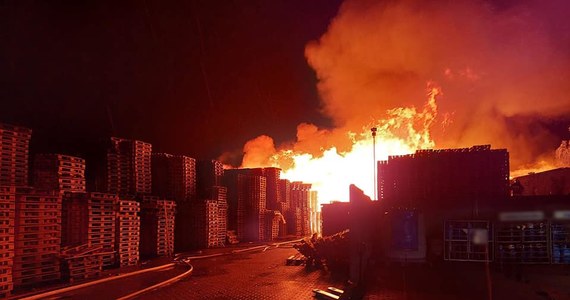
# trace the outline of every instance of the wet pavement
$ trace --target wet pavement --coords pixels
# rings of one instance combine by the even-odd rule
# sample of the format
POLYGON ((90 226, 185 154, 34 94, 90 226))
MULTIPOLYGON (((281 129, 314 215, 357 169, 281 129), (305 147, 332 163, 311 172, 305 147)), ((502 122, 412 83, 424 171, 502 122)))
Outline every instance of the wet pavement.
POLYGON ((285 266, 286 258, 296 253, 295 249, 288 247, 283 247, 255 253, 244 253, 215 258, 191 261, 195 271, 190 277, 164 288, 143 295, 139 299, 313 299, 312 288, 325 288, 334 282, 329 276, 318 270, 308 271, 302 266, 285 266))
MULTIPOLYGON (((488 270, 485 264, 473 263, 447 262, 436 266, 422 265, 382 265, 371 271, 367 285, 364 299, 523 299, 535 300, 556 299, 562 300, 570 299, 570 266, 524 266, 520 268, 510 268, 491 265, 488 270)), ((303 266, 287 266, 285 262, 287 257, 297 253, 289 244, 263 251, 259 250, 214 257, 190 260, 195 270, 192 275, 165 287, 143 294, 135 299, 314 299, 312 290, 316 288, 325 289, 331 285, 343 289, 345 281, 332 278, 320 270, 308 270, 303 266)), ((65 293, 50 299, 116 299, 183 273, 189 269, 182 264, 169 269, 137 275, 65 293)), ((206 255, 220 253, 230 253, 232 249, 213 249, 193 254, 206 255)), ((157 265, 156 261, 147 265, 157 265)))

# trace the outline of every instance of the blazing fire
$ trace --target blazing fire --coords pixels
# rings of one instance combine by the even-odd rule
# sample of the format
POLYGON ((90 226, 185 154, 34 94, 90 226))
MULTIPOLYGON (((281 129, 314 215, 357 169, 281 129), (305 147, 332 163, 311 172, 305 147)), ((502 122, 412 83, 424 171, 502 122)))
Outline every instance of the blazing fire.
MULTIPOLYGON (((319 193, 320 201, 347 200, 348 184, 358 184, 369 196, 374 196, 374 179, 373 144, 370 128, 377 127, 376 160, 386 159, 390 155, 406 154, 424 148, 460 148, 489 143, 495 148, 507 148, 510 154, 510 165, 513 176, 555 167, 555 149, 562 138, 550 125, 552 120, 567 120, 570 115, 568 80, 570 76, 570 60, 568 54, 570 36, 566 34, 569 22, 566 14, 568 1, 545 1, 536 0, 503 2, 483 1, 449 1, 444 4, 416 0, 402 1, 379 1, 345 0, 324 34, 318 39, 308 43, 304 51, 308 64, 315 71, 323 116, 332 121, 333 129, 321 129, 311 124, 300 124, 297 129, 297 139, 294 143, 275 146, 272 137, 262 136, 246 142, 242 167, 276 166, 283 169, 283 178, 311 182, 319 193), (429 85, 427 103, 422 89, 428 79, 438 82, 445 89, 445 98, 435 85, 429 85)), ((556 153, 566 153, 567 146, 556 153)))
MULTIPOLYGON (((313 184, 313 189, 318 191, 320 203, 328 202, 332 200, 348 200, 348 188, 349 184, 355 184, 373 198, 374 192, 374 170, 376 166, 373 159, 373 139, 369 128, 375 127, 378 129, 376 139, 376 160, 382 160, 391 155, 398 155, 411 153, 418 149, 433 148, 435 145, 430 134, 430 130, 437 116, 437 97, 441 95, 440 88, 430 83, 427 90, 428 100, 421 111, 413 107, 403 107, 392 109, 386 112, 387 117, 379 120, 375 120, 363 127, 360 132, 346 132, 346 138, 353 142, 350 151, 340 151, 334 146, 323 150, 322 155, 318 156, 308 153, 291 149, 282 149, 272 154, 266 159, 259 158, 268 152, 256 151, 265 147, 245 147, 253 151, 246 152, 243 163, 243 167, 253 167, 270 166, 282 168, 282 178, 288 179, 292 181, 303 181, 313 184)), ((268 140, 262 139, 250 141, 250 146, 268 140)))

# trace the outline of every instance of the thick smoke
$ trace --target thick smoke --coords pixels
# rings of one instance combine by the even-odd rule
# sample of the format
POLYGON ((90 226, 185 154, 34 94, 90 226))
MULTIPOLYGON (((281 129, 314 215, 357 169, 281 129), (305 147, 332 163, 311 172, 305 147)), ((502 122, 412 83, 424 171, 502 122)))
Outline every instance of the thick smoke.
MULTIPOLYGON (((316 154, 334 144, 340 152, 350 150, 351 141, 345 133, 362 131, 362 127, 386 116, 386 111, 396 107, 409 106, 422 107, 426 99, 426 82, 433 81, 440 85, 444 95, 438 99, 439 115, 431 130, 437 148, 470 146, 474 144, 491 144, 495 147, 507 147, 511 153, 511 169, 525 168, 544 159, 554 160, 554 151, 561 138, 552 135, 544 124, 549 120, 568 116, 570 112, 570 3, 564 0, 540 1, 431 1, 414 0, 402 1, 346 0, 320 40, 308 43, 305 54, 310 65, 316 71, 323 113, 334 121, 335 130, 320 130, 311 124, 301 124, 298 129, 298 142, 288 148, 316 154)), ((246 158, 243 165, 251 165, 246 158)), ((269 143, 266 139, 257 142, 269 143)))
POLYGON ((570 6, 567 1, 514 1, 510 4, 481 1, 381 1, 350 0, 345 2, 326 33, 317 41, 309 44, 306 49, 307 62, 316 70, 324 113, 332 118, 338 127, 357 129, 373 118, 381 117, 387 109, 410 104, 420 106, 424 99, 426 81, 433 80, 440 84, 445 95, 439 102, 440 111, 452 117, 450 126, 434 128, 437 147, 455 147, 486 143, 510 149, 514 168, 529 163, 547 150, 552 158, 554 149, 549 147, 559 137, 552 137, 545 128, 526 128, 534 122, 516 122, 519 117, 545 119, 568 115, 570 110, 570 6))

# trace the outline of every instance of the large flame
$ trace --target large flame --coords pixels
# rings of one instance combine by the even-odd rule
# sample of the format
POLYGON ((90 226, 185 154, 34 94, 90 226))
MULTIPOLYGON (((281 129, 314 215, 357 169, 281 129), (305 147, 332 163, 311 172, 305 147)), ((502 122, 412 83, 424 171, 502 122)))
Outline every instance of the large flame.
POLYGON ((387 117, 379 120, 375 120, 363 127, 360 132, 345 132, 346 137, 353 143, 349 151, 340 151, 334 145, 327 149, 323 149, 322 155, 318 156, 302 151, 297 151, 293 149, 282 149, 271 154, 274 150, 272 140, 265 136, 248 142, 242 167, 257 167, 270 166, 282 168, 282 177, 294 181, 302 181, 314 184, 312 188, 318 192, 319 200, 322 204, 332 200, 348 201, 348 188, 350 184, 355 184, 367 194, 373 198, 374 194, 374 173, 376 165, 373 158, 373 149, 376 148, 376 160, 386 159, 391 155, 409 154, 418 149, 433 148, 435 145, 430 134, 430 129, 434 123, 437 113, 437 104, 436 99, 441 93, 440 88, 430 83, 428 87, 428 99, 423 109, 419 111, 414 107, 403 107, 391 109, 386 112, 387 117), (376 146, 370 131, 372 127, 377 127, 376 146))
MULTIPOLYGON (((320 129, 310 124, 300 124, 297 129, 297 139, 293 144, 275 146, 271 137, 263 136, 250 140, 244 147, 243 167, 277 166, 284 170, 283 177, 313 183, 321 202, 337 199, 346 201, 349 183, 355 183, 372 197, 374 188, 371 127, 378 127, 376 159, 384 159, 389 155, 411 153, 417 149, 434 147, 449 148, 467 147, 478 144, 491 144, 496 148, 507 148, 510 154, 510 165, 515 176, 556 166, 554 150, 561 137, 548 125, 551 120, 567 120, 570 113, 568 80, 570 76, 569 36, 570 21, 566 13, 570 7, 570 2, 562 0, 544 1, 448 1, 444 2, 412 0, 390 1, 345 0, 324 34, 318 39, 307 44, 305 51, 307 61, 316 74, 322 114, 332 122, 334 129, 320 129), (430 87, 427 104, 421 92, 427 79, 433 79, 443 86, 446 96, 435 101, 440 89, 430 87)), ((564 146, 557 154, 566 153, 564 146)))

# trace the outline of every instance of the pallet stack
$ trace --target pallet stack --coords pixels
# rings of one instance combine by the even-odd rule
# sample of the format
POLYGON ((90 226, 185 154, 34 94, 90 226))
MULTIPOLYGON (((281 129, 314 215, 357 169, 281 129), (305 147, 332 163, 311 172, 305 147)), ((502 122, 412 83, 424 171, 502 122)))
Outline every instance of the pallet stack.
POLYGON ((152 145, 145 142, 134 140, 130 140, 113 137, 111 139, 111 146, 107 151, 107 164, 106 191, 110 193, 115 193, 119 195, 136 195, 142 193, 151 193, 151 159, 152 145))
POLYGON ((39 193, 30 188, 16 188, 15 209, 15 220, 14 224, 15 234, 14 260, 12 272, 14 287, 29 287, 42 283, 55 281, 60 279, 60 272, 59 257, 61 238, 61 195, 54 193, 39 193))
POLYGON ((102 246, 102 251, 106 253, 103 257, 103 267, 109 267, 115 265, 115 245, 116 207, 118 200, 117 195, 103 193, 94 192, 90 193, 68 193, 64 194, 62 223, 63 223, 63 246, 76 246, 86 244, 90 247, 95 246, 102 246))
POLYGON ((194 200, 196 197, 196 159, 181 155, 174 155, 163 153, 152 153, 152 188, 153 194, 163 198, 175 200, 177 204, 194 200))
POLYGON ((225 243, 227 231, 225 219, 225 213, 227 213, 227 204, 216 200, 202 200, 194 204, 192 209, 194 213, 193 220, 193 245, 198 248, 224 247, 225 243))
POLYGON ((290 209, 287 215, 287 230, 288 234, 294 235, 297 236, 302 236, 302 218, 301 209, 299 208, 290 209))
POLYGON ((265 236, 265 221, 264 223, 266 206, 266 180, 265 176, 247 175, 238 174, 238 181, 237 226, 238 239, 241 241, 262 241, 265 236))
POLYGON ((196 167, 196 182, 198 189, 198 198, 203 199, 208 199, 210 191, 209 189, 214 186, 221 186, 224 173, 223 165, 220 161, 214 160, 203 160, 197 162, 196 167))
POLYGON ((34 185, 36 189, 52 191, 50 190, 69 192, 85 192, 85 160, 81 158, 66 155, 56 154, 39 154, 35 156, 34 165, 34 185))
POLYGON ((174 201, 168 200, 161 200, 156 197, 144 196, 141 203, 141 220, 140 255, 145 257, 160 256, 169 256, 173 255, 174 249, 174 239, 175 221, 176 205, 174 201))
POLYGON ((228 225, 228 213, 227 192, 227 188, 223 186, 212 186, 211 189, 211 195, 210 199, 217 201, 217 211, 216 222, 217 226, 216 233, 218 242, 215 242, 220 246, 224 246, 226 240, 228 225))
POLYGON ((0 186, 0 298, 4 298, 8 297, 13 289, 12 272, 14 253, 14 229, 15 207, 15 187, 4 186, 0 186))
POLYGON ((0 186, 27 186, 28 184, 29 144, 32 131, 27 128, 0 123, 0 186))
POLYGON ((119 199, 116 208, 116 226, 115 230, 116 234, 115 241, 115 248, 117 252, 117 261, 120 266, 136 265, 139 261, 140 229, 140 203, 134 200, 125 200, 119 199))
POLYGON ((274 211, 268 210, 266 211, 265 222, 265 241, 272 241, 276 239, 278 237, 280 229, 280 224, 284 223, 284 219, 280 212, 278 211, 274 211))
POLYGON ((62 270, 62 278, 72 282, 96 277, 100 275, 103 267, 103 257, 109 254, 108 252, 104 252, 102 246, 93 246, 89 247, 86 243, 82 245, 73 247, 66 247, 62 249, 61 256, 62 262, 61 266, 62 270))

